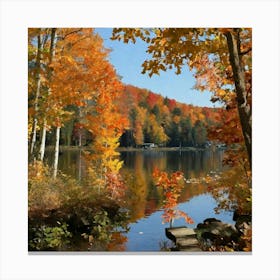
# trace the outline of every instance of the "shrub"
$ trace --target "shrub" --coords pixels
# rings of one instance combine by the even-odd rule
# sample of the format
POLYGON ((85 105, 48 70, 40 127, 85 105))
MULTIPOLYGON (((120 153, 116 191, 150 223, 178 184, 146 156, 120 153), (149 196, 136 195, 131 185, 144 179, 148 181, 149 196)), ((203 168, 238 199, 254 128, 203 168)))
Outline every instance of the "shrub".
POLYGON ((67 226, 68 227, 66 223, 61 224, 60 222, 57 222, 58 225, 54 227, 43 225, 37 228, 38 227, 32 227, 29 231, 29 249, 34 250, 62 250, 66 248, 66 245, 70 243, 68 239, 73 235, 67 230, 67 226))

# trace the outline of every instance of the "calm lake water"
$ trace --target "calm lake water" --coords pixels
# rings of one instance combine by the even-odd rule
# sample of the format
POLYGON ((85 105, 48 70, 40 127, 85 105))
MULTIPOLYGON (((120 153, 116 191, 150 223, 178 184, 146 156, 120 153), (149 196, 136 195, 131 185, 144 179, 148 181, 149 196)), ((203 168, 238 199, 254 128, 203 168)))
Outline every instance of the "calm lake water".
MULTIPOLYGON (((121 247, 119 246, 117 250, 132 251, 137 252, 144 251, 160 251, 163 246, 172 243, 165 237, 165 228, 169 227, 169 224, 163 224, 161 216, 163 213, 160 194, 158 188, 152 185, 152 171, 156 167, 162 170, 171 172, 181 170, 184 174, 186 179, 204 177, 210 173, 222 171, 222 162, 224 151, 220 150, 213 151, 209 150, 197 151, 162 151, 144 150, 142 151, 135 151, 121 152, 121 159, 125 162, 121 172, 129 189, 129 194, 126 198, 128 207, 131 211, 130 224, 128 233, 121 233, 124 241, 121 247)), ((191 225, 187 225, 183 219, 179 219, 175 220, 173 226, 187 226, 193 228, 207 218, 214 217, 228 223, 234 223, 232 219, 234 213, 225 211, 217 215, 213 209, 217 206, 214 199, 207 191, 207 186, 202 184, 187 184, 180 195, 178 208, 188 214, 195 222, 191 225)), ((68 174, 74 176, 78 179, 82 179, 86 172, 85 165, 80 151, 64 151, 59 158, 59 169, 68 174)), ((112 246, 112 250, 116 250, 116 246, 112 246)))

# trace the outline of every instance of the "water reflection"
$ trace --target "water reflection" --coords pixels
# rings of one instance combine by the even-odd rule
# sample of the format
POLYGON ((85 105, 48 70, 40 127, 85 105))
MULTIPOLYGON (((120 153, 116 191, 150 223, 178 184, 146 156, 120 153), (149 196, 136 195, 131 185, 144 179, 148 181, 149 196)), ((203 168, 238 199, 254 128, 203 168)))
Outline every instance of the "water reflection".
MULTIPOLYGON (((166 242, 165 229, 169 224, 162 224, 162 202, 163 198, 160 191, 152 182, 152 173, 155 167, 161 170, 169 172, 182 171, 187 179, 192 178, 204 177, 211 172, 222 171, 223 150, 185 151, 157 151, 146 150, 142 151, 137 151, 121 152, 120 158, 125 162, 121 172, 128 188, 127 194, 124 199, 127 207, 130 211, 130 230, 126 235, 120 232, 114 233, 114 237, 105 250, 112 251, 160 251, 160 244, 166 242)), ((203 184, 187 184, 183 190, 179 199, 179 209, 187 213, 194 221, 193 227, 207 218, 214 217, 226 222, 232 222, 232 214, 228 212, 223 212, 218 215, 213 211, 217 204, 210 194, 207 193, 207 186, 203 184)), ((63 172, 74 177, 79 180, 83 180, 86 176, 86 164, 83 158, 83 152, 71 150, 62 153, 59 159, 59 169, 63 172)), ((182 218, 175 221, 174 226, 187 225, 182 218)), ((50 152, 47 157, 49 163, 53 161, 50 152)))
POLYGON ((148 173, 151 173, 155 165, 159 170, 174 171, 180 171, 184 172, 187 178, 192 177, 198 177, 206 174, 212 170, 221 170, 222 168, 223 150, 212 151, 210 150, 199 150, 195 151, 159 151, 161 152, 153 151, 146 151, 122 152, 121 156, 125 164, 125 168, 131 168, 135 167, 136 161, 140 159, 148 173))
MULTIPOLYGON (((128 187, 128 192, 126 198, 127 206, 131 211, 131 222, 151 214, 161 206, 160 202, 161 196, 157 187, 153 186, 152 181, 152 173, 155 167, 161 170, 171 172, 178 171, 182 171, 187 179, 192 178, 205 177, 211 171, 222 171, 223 150, 218 150, 214 151, 210 150, 184 151, 161 151, 146 150, 142 151, 137 151, 121 152, 121 159, 125 162, 121 172, 128 187)), ((84 159, 82 150, 68 150, 62 152, 59 158, 59 169, 63 172, 74 177, 79 181, 86 177, 86 163, 84 159)), ((189 185, 182 191, 179 202, 186 201, 197 195, 207 192, 207 187, 201 184, 189 185)), ((46 158, 49 164, 52 162, 52 152, 48 150, 46 158)))
MULTIPOLYGON (((128 182, 129 190, 129 195, 127 198, 132 215, 131 220, 130 230, 127 234, 126 251, 160 251, 161 245, 168 241, 165 235, 165 229, 169 224, 162 224, 162 198, 158 188, 152 184, 152 172, 155 167, 169 172, 173 172, 179 170, 183 172, 186 178, 192 178, 205 177, 210 171, 218 172, 222 170, 223 151, 210 151, 206 151, 158 152, 153 151, 135 152, 124 152, 120 155, 124 161, 123 175, 129 174, 130 178, 128 182)), ((207 186, 204 184, 188 184, 183 190, 179 199, 179 204, 178 209, 183 211, 188 214, 194 221, 193 227, 207 218, 214 217, 223 221, 232 223, 232 213, 227 212, 223 212, 216 214, 214 210, 216 203, 212 196, 207 191, 207 186)), ((174 226, 186 226, 184 219, 179 219, 174 221, 174 226)))
MULTIPOLYGON (((218 171, 222 170, 222 163, 223 151, 218 151, 214 152, 208 151, 172 151, 167 152, 161 151, 135 151, 133 152, 122 152, 121 157, 124 162, 124 166, 122 170, 122 174, 126 181, 129 188, 127 199, 132 215, 132 222, 142 217, 149 215, 160 208, 162 198, 160 194, 159 189, 152 184, 152 173, 155 167, 170 172, 178 171, 179 170, 183 172, 186 178, 191 178, 204 177, 211 171, 218 171)), ((196 195, 197 195, 207 192, 207 186, 200 184, 189 184, 182 192, 179 202, 186 201, 196 195)))
MULTIPOLYGON (((81 150, 69 150, 61 151, 59 157, 58 165, 58 169, 64 173, 73 177, 80 181, 84 178, 85 178, 87 174, 86 169, 86 162, 83 156, 83 150, 79 149, 81 150)), ((52 166, 54 157, 54 152, 50 149, 46 151, 45 156, 46 154, 45 159, 49 166, 52 166)))
MULTIPOLYGON (((165 230, 168 226, 168 224, 162 224, 161 214, 164 212, 160 210, 155 212, 151 215, 149 217, 145 217, 132 224, 130 230, 127 234, 128 239, 126 243, 126 251, 148 252, 153 251, 161 251, 162 244, 170 242, 165 235, 165 230)), ((232 217, 232 213, 224 211, 217 215, 214 210, 216 203, 212 196, 208 193, 204 193, 193 197, 187 202, 179 204, 178 208, 183 211, 190 214, 195 223, 187 227, 194 228, 201 222, 207 218, 212 217, 219 219, 226 223, 233 223, 232 217)), ((174 221, 174 227, 181 226, 186 226, 183 218, 174 221)))

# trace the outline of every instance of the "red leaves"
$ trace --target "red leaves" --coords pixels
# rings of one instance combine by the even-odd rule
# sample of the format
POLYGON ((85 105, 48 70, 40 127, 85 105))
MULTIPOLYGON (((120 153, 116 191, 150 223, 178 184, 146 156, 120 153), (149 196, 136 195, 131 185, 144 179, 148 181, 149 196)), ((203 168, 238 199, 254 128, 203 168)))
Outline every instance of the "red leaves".
POLYGON ((156 167, 153 172, 153 177, 155 181, 156 186, 162 188, 164 197, 164 202, 163 209, 164 207, 164 212, 162 216, 164 222, 171 222, 175 219, 183 217, 187 223, 192 224, 193 221, 187 214, 180 210, 176 209, 178 203, 178 199, 182 190, 184 186, 184 180, 183 182, 184 177, 181 171, 173 172, 170 176, 167 172, 159 171, 156 167))
POLYGON ((184 212, 180 210, 177 210, 178 214, 185 219, 186 223, 191 224, 192 224, 195 222, 191 219, 193 218, 191 218, 184 212))
POLYGON ((211 128, 208 129, 208 135, 209 139, 216 140, 220 141, 222 143, 231 144, 236 143, 240 143, 244 142, 239 120, 238 112, 236 108, 232 108, 228 110, 220 110, 219 121, 219 122, 218 126, 211 128))
POLYGON ((106 189, 110 196, 111 197, 115 199, 119 199, 123 198, 124 194, 125 194, 126 186, 123 181, 120 175, 120 174, 112 172, 107 172, 105 176, 106 176, 106 189))
POLYGON ((149 94, 146 101, 148 105, 151 109, 157 104, 158 98, 156 94, 149 92, 149 94))
POLYGON ((177 104, 175 100, 173 99, 168 99, 168 105, 167 105, 170 111, 173 111, 177 104))

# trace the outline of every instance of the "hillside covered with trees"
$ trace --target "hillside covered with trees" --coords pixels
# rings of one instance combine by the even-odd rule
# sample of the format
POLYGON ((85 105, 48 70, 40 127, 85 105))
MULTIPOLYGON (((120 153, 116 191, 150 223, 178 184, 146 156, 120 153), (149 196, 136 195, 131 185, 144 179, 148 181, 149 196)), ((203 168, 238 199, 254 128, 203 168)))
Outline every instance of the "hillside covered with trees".
MULTIPOLYGON (((226 113, 224 108, 216 108, 200 107, 181 103, 150 91, 146 89, 142 89, 131 85, 124 85, 123 88, 115 102, 116 109, 125 121, 126 125, 119 139, 121 147, 142 147, 144 143, 153 143, 160 147, 204 147, 209 139, 207 132, 210 128, 216 127, 221 124, 222 118, 222 113, 226 113)), ((61 133, 60 144, 66 146, 89 146, 93 139, 92 135, 87 128, 87 121, 81 117, 81 108, 89 113, 94 108, 89 104, 83 104, 83 106, 72 105, 68 106, 66 110, 70 116, 65 122, 61 128, 61 133)), ((55 141, 55 133, 51 129, 45 142, 49 145, 54 145, 55 141)))
POLYGON ((208 139, 207 134, 207 128, 217 126, 221 121, 221 113, 224 109, 218 108, 199 107, 180 103, 174 100, 152 92, 146 89, 141 89, 130 85, 126 85, 117 102, 121 114, 128 117, 129 124, 128 127, 121 136, 121 146, 130 147, 128 146, 138 147, 143 145, 143 143, 153 143, 159 146, 177 147, 196 146, 203 147, 208 139))

